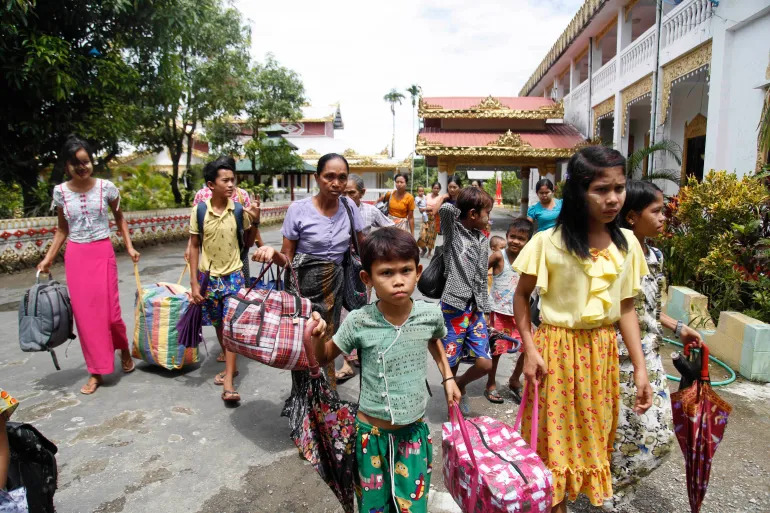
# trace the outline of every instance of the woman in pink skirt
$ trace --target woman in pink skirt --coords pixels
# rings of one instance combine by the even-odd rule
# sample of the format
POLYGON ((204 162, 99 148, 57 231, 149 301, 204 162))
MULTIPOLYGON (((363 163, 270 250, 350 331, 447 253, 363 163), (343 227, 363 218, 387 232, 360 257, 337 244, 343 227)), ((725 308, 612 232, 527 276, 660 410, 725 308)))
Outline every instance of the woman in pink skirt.
POLYGON ((122 371, 128 373, 135 369, 129 348, 125 325, 122 319, 119 299, 117 265, 110 237, 109 210, 113 212, 118 232, 124 240, 127 252, 135 263, 139 261, 140 254, 133 248, 127 224, 120 209, 120 197, 118 189, 109 181, 93 177, 93 158, 88 142, 70 135, 59 156, 65 161, 65 169, 70 179, 54 188, 53 201, 57 207, 58 227, 51 246, 42 262, 37 266, 38 272, 48 272, 65 241, 69 239, 65 252, 65 272, 77 330, 90 378, 81 389, 81 393, 91 395, 103 382, 102 375, 114 372, 114 351, 121 350, 122 371))

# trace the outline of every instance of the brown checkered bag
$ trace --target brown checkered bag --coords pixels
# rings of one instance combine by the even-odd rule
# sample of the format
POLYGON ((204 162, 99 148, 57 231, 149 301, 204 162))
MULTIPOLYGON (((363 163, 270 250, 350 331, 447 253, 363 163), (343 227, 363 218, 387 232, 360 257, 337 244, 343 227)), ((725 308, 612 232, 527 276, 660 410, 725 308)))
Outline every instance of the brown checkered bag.
MULTIPOLYGON (((308 360, 303 344, 303 334, 311 316, 312 308, 310 300, 283 290, 279 283, 264 289, 250 288, 242 288, 237 295, 228 297, 225 306, 223 324, 223 342, 226 349, 276 368, 295 370, 308 370, 308 360)), ((299 290, 296 274, 289 263, 290 274, 299 290)), ((272 265, 264 268, 255 283, 259 283, 263 276, 272 265)))

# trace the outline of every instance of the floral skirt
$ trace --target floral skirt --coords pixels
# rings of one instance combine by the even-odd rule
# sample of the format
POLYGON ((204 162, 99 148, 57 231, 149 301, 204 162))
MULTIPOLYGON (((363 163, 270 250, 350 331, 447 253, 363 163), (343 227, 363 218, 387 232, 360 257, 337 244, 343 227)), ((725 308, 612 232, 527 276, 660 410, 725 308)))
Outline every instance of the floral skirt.
MULTIPOLYGON (((594 506, 599 506, 612 497, 612 484, 610 461, 619 411, 619 377, 616 332, 612 325, 588 330, 562 328, 542 323, 536 332, 534 342, 547 367, 547 374, 540 384, 540 391, 537 453, 553 474, 553 505, 558 504, 566 498, 574 502, 580 493, 585 494, 594 506)), ((521 431, 525 439, 529 440, 534 391, 528 390, 521 431)))
POLYGON ((435 214, 429 214, 427 222, 423 222, 417 244, 419 248, 431 250, 434 248, 437 235, 437 224, 435 221, 435 214))
POLYGON ((675 437, 673 430, 672 408, 666 375, 659 352, 656 348, 644 354, 653 396, 653 403, 650 409, 640 416, 633 411, 636 395, 633 374, 633 366, 628 356, 620 356, 620 410, 612 457, 613 498, 605 503, 605 509, 613 510, 630 501, 642 478, 650 473, 662 464, 674 445, 675 437))

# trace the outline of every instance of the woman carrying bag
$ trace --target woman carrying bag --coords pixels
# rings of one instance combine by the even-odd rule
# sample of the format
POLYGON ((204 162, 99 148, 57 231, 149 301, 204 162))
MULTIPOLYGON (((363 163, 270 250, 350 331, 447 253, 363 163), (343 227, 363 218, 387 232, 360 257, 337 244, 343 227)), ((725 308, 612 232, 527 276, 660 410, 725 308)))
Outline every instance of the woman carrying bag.
POLYGON ((54 187, 53 202, 57 206, 58 226, 52 244, 45 257, 37 266, 38 272, 47 273, 66 240, 65 271, 75 321, 90 378, 80 391, 87 395, 93 394, 103 382, 103 375, 112 373, 114 369, 114 352, 120 349, 122 370, 127 374, 135 369, 129 348, 125 325, 122 319, 119 298, 117 265, 110 235, 109 211, 113 213, 118 233, 122 236, 128 254, 136 264, 141 256, 133 247, 128 228, 121 209, 119 191, 110 181, 94 178, 92 152, 87 142, 71 135, 60 152, 69 181, 54 187))
MULTIPOLYGON (((339 326, 343 295, 344 276, 343 263, 350 251, 352 243, 351 233, 355 233, 359 245, 363 243, 363 222, 360 211, 354 202, 342 196, 348 181, 349 167, 346 159, 339 154, 329 153, 319 159, 315 176, 320 191, 317 195, 292 203, 287 212, 282 229, 283 241, 280 253, 270 246, 261 246, 251 258, 256 262, 273 263, 283 267, 290 261, 297 274, 300 294, 311 301, 314 310, 319 312, 327 324, 325 337, 330 338, 339 326)), ((335 386, 334 365, 332 361, 327 369, 330 381, 335 386)), ((292 281, 286 280, 287 286, 291 286, 292 281)))

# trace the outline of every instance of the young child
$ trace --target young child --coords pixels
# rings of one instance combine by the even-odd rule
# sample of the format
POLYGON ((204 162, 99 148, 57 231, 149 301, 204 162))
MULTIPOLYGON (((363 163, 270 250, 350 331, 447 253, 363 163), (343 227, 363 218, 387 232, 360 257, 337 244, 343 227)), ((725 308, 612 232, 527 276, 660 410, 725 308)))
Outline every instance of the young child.
POLYGON ((10 462, 10 449, 7 436, 6 425, 12 414, 19 404, 17 400, 11 396, 4 390, 0 387, 0 490, 5 490, 10 462))
POLYGON ((618 215, 625 198, 625 158, 616 150, 600 146, 582 148, 568 162, 562 209, 555 227, 536 234, 520 253, 513 266, 521 276, 514 297, 514 314, 524 346, 524 375, 528 385, 521 433, 528 440, 532 422, 538 422, 537 453, 552 472, 554 481, 553 513, 566 513, 566 499, 575 500, 580 492, 586 495, 595 507, 612 497, 610 461, 620 405, 617 341, 614 323, 618 322, 633 366, 636 391, 634 411, 641 415, 651 406, 652 398, 640 338, 634 299, 640 289, 641 279, 648 271, 641 246, 632 232, 619 228, 618 215), (540 288, 542 322, 534 336, 530 332, 530 296, 536 285, 540 288), (539 386, 539 418, 533 419, 534 386, 539 386))
POLYGON ((428 218, 427 209, 427 196, 426 198, 424 187, 420 186, 417 191, 417 195, 415 198, 415 204, 417 208, 421 215, 422 223, 427 222, 428 218))
POLYGON ((241 398, 234 388, 233 379, 237 375, 236 354, 225 350, 222 344, 223 334, 222 322, 224 306, 227 296, 235 294, 246 284, 242 268, 241 246, 255 239, 249 214, 231 200, 235 185, 234 170, 235 164, 232 158, 222 157, 204 166, 204 178, 213 195, 205 202, 206 210, 202 228, 198 223, 198 206, 192 208, 190 220, 190 267, 198 270, 198 275, 191 274, 192 302, 203 305, 203 324, 214 326, 219 343, 225 354, 225 371, 215 376, 215 384, 223 386, 222 400, 226 403, 237 403, 241 398), (201 293, 200 283, 207 271, 210 275, 205 298, 201 293), (238 233, 238 216, 242 216, 243 235, 238 233), (204 235, 201 241, 201 228, 204 235))
POLYGON ((662 338, 661 324, 673 331, 686 344, 693 343, 699 348, 702 342, 698 332, 661 312, 661 293, 664 289, 663 276, 663 255, 658 249, 646 244, 646 238, 655 238, 663 231, 665 219, 663 214, 664 200, 662 191, 650 181, 628 181, 626 188, 626 199, 618 218, 624 227, 630 229, 641 244, 650 273, 642 277, 641 290, 636 297, 636 309, 641 331, 641 344, 654 400, 653 404, 643 417, 636 417, 631 408, 635 397, 633 365, 622 337, 618 337, 620 389, 620 411, 611 462, 613 498, 605 502, 604 510, 613 511, 630 502, 641 479, 661 465, 674 443, 672 411, 666 375, 659 350, 662 338))
POLYGON ((484 314, 490 311, 486 281, 489 248, 487 239, 481 231, 487 224, 494 200, 481 188, 469 187, 461 190, 454 205, 446 202, 451 196, 444 195, 439 212, 444 240, 444 259, 446 270, 446 284, 440 303, 446 326, 448 332, 443 341, 448 360, 456 376, 463 350, 468 349, 468 355, 476 358, 474 364, 461 376, 457 377, 457 385, 462 394, 460 408, 464 415, 471 413, 465 392, 468 384, 487 375, 492 366, 487 329, 484 314))
POLYGON ((356 488, 359 511, 426 513, 430 486, 433 452, 429 427, 423 420, 428 399, 426 384, 427 370, 427 352, 431 354, 441 373, 448 407, 460 400, 460 394, 440 340, 446 333, 441 311, 436 304, 410 299, 422 270, 417 245, 409 233, 394 227, 386 227, 374 232, 365 240, 361 252, 363 281, 375 289, 378 301, 351 312, 343 322, 332 340, 324 341, 322 337, 326 323, 321 320, 313 332, 313 344, 320 365, 335 359, 341 353, 348 354, 356 348, 361 364, 361 386, 360 403, 356 421, 357 430, 356 453, 360 481, 356 488))
MULTIPOLYGON (((503 251, 506 246, 506 241, 504 237, 498 236, 492 236, 489 240, 489 244, 490 252, 493 253, 497 251, 503 251)), ((488 291, 491 291, 493 282, 493 271, 491 267, 489 267, 487 275, 487 283, 488 291)))
MULTIPOLYGON (((508 244, 501 250, 496 250, 490 255, 488 265, 493 274, 493 280, 490 295, 490 308, 489 327, 511 338, 521 340, 513 314, 513 295, 518 284, 519 276, 517 272, 513 270, 512 263, 529 240, 533 230, 533 223, 526 218, 522 217, 515 219, 508 227, 505 240, 497 236, 508 244)), ((504 338, 498 338, 492 349, 492 368, 488 375, 487 383, 484 395, 490 402, 499 404, 505 402, 496 390, 496 371, 501 356, 509 352, 513 346, 512 342, 504 338)), ((523 363, 523 359, 519 357, 519 361, 523 363)), ((510 382, 514 379, 512 375, 510 382)))

